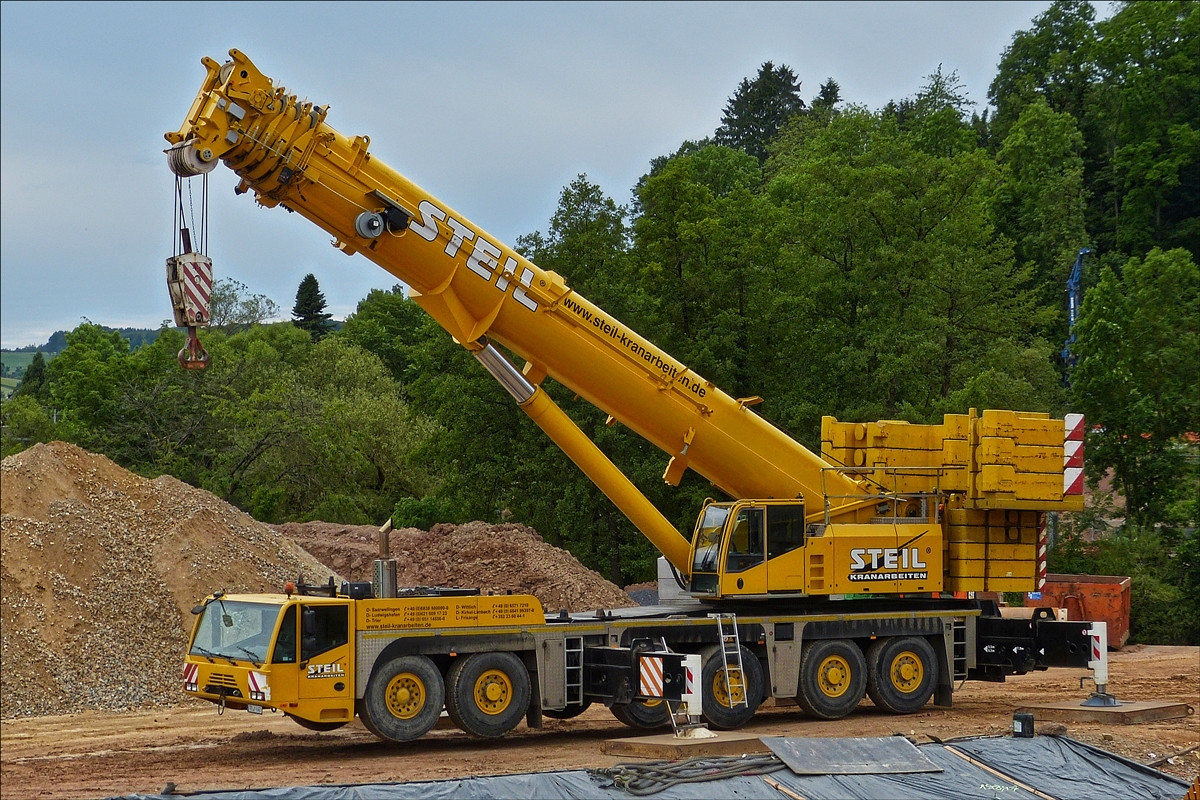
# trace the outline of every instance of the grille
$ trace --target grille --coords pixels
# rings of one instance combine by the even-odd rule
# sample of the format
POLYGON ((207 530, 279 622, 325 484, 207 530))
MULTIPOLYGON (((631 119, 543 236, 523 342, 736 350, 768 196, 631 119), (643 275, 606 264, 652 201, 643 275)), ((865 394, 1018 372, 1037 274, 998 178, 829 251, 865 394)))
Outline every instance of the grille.
POLYGON ((237 688, 237 682, 234 676, 230 674, 214 672, 210 674, 208 681, 208 685, 232 688, 237 688))

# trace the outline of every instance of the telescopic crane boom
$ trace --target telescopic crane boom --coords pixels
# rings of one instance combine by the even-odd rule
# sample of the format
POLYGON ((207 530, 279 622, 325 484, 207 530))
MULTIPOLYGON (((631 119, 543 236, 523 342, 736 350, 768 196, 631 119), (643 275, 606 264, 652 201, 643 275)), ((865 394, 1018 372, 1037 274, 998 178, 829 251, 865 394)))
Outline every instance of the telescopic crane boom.
POLYGON ((1063 423, 1037 415, 948 417, 944 426, 910 426, 900 423, 849 424, 826 418, 824 458, 811 452, 751 410, 760 398, 733 398, 572 289, 561 275, 536 265, 372 155, 369 136, 347 137, 326 124, 328 107, 301 100, 265 76, 238 49, 224 64, 205 57, 207 75, 179 130, 166 134, 170 167, 181 177, 207 174, 221 160, 241 178, 237 193, 252 191, 262 207, 285 206, 327 231, 341 252, 363 255, 411 287, 411 297, 494 375, 531 419, 544 430, 658 548, 698 593, 713 597, 856 592, 931 592, 990 576, 952 575, 943 569, 949 519, 969 535, 1002 520, 1023 544, 1021 531, 1036 529, 1036 517, 1019 514, 1073 505, 1062 484, 1063 423), (674 486, 692 468, 737 502, 707 505, 690 544, 540 388, 549 376, 659 447, 669 456, 663 479, 674 486), (519 370, 494 344, 525 359, 519 370), (995 439, 984 454, 981 439, 995 439))

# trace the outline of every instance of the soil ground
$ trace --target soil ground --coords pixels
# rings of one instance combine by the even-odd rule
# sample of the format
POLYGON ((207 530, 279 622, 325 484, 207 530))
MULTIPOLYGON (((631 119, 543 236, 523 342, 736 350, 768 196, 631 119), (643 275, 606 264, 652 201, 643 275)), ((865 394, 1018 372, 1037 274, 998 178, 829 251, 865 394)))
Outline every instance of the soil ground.
MULTIPOLYGON (((219 718, 213 705, 187 707, 122 713, 86 712, 77 715, 17 719, 0 725, 0 798, 90 798, 134 792, 159 793, 171 781, 182 791, 398 781, 609 766, 621 760, 600 754, 602 741, 633 734, 598 705, 572 721, 548 721, 540 732, 521 727, 501 740, 478 741, 454 729, 437 729, 419 741, 396 747, 380 743, 356 721, 338 732, 311 734, 280 715, 256 716, 231 710, 219 718)), ((1006 684, 966 683, 956 694, 954 709, 928 709, 904 718, 878 713, 868 701, 850 717, 836 722, 814 721, 793 707, 763 709, 744 730, 757 734, 797 736, 878 736, 902 733, 918 740, 1009 732, 1014 709, 1021 705, 1086 697, 1078 683, 1087 670, 1054 670, 1010 679, 1006 684)), ((1110 655, 1111 689, 1121 699, 1185 702, 1200 710, 1200 648, 1135 646, 1110 655)), ((1200 717, 1136 725, 1068 724, 1070 736, 1144 763, 1200 745, 1200 717)), ((1158 768, 1190 781, 1200 770, 1200 751, 1193 751, 1158 768)))

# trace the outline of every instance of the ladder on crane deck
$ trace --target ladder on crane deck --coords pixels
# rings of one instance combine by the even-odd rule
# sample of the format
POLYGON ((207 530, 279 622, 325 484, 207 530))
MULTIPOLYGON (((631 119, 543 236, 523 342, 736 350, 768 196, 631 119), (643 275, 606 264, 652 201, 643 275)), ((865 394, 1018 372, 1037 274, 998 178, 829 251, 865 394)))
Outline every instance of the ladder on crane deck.
POLYGON ((584 700, 583 675, 584 669, 584 652, 583 637, 566 637, 564 650, 566 702, 568 706, 582 704, 584 700))
POLYGON ((723 670, 726 688, 731 708, 741 705, 748 706, 748 701, 738 628, 735 614, 729 613, 708 614, 708 617, 716 621, 720 641, 723 670))

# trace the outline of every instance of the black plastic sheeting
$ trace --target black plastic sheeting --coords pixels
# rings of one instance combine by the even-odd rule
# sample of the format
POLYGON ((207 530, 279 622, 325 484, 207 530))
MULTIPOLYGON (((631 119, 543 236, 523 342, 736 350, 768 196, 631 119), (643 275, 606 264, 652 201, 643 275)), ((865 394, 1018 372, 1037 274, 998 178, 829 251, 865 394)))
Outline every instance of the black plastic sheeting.
POLYGON ((1144 798, 1182 798, 1189 784, 1151 768, 1068 737, 1040 736, 1035 738, 975 739, 954 742, 952 746, 991 767, 1014 777, 1042 792, 1064 800, 1077 798, 1116 797, 1132 800, 1144 798))
MULTIPOLYGON (((1092 800, 1099 797, 1126 800, 1178 800, 1189 785, 1173 777, 1066 737, 1041 736, 1029 739, 1004 737, 969 739, 919 745, 920 753, 942 771, 898 774, 798 775, 786 769, 767 776, 807 800, 872 800, 879 798, 914 800, 1040 800, 1039 796, 954 754, 948 746, 1056 800, 1092 800)), ((317 786, 206 792, 184 795, 199 800, 419 800, 509 798, 528 800, 610 800, 631 797, 604 778, 581 770, 434 781, 343 786, 317 786)), ((651 796, 663 800, 691 798, 745 798, 749 800, 782 800, 785 796, 757 776, 744 776, 671 787, 651 796)), ((128 795, 125 800, 160 800, 164 795, 128 795)))

